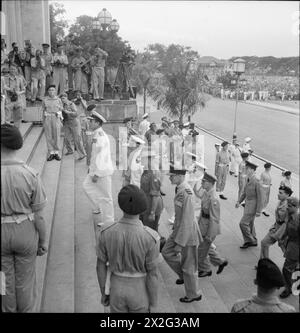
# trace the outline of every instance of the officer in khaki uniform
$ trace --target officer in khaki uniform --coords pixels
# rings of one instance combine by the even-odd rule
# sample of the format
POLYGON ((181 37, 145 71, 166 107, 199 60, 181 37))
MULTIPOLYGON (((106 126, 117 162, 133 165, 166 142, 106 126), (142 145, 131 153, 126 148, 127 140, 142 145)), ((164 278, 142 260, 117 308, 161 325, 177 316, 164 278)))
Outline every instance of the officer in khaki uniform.
POLYGON ((143 213, 147 208, 147 200, 143 191, 134 185, 127 185, 121 189, 118 195, 118 203, 124 214, 118 222, 105 225, 99 231, 96 248, 97 252, 97 272, 99 284, 102 296, 102 304, 110 307, 110 313, 146 313, 151 311, 157 305, 158 291, 158 275, 157 268, 159 253, 159 243, 160 238, 156 231, 143 225, 139 218, 139 214, 143 213), (107 261, 111 272, 109 298, 106 292, 105 287, 107 275, 107 261))
POLYGON ((3 124, 1 127, 1 269, 3 274, 5 274, 5 293, 1 296, 3 312, 35 312, 37 292, 36 291, 36 257, 47 253, 46 236, 46 228, 42 213, 47 201, 44 189, 40 179, 37 173, 23 162, 17 159, 16 152, 23 146, 23 140, 20 132, 16 127, 9 124, 3 124))
POLYGON ((279 201, 275 211, 275 222, 261 242, 261 249, 260 258, 269 258, 269 247, 278 241, 278 244, 284 252, 283 243, 283 236, 285 232, 286 226, 286 221, 288 216, 287 205, 287 199, 293 192, 289 187, 281 186, 279 189, 278 197, 279 201))
POLYGON ((49 85, 48 92, 48 96, 45 97, 42 103, 43 123, 46 140, 48 150, 48 154, 47 161, 51 161, 54 159, 60 161, 61 157, 59 156, 60 144, 60 135, 62 124, 62 114, 63 106, 61 101, 56 95, 55 89, 55 85, 49 85))
POLYGON ((172 232, 163 248, 161 253, 168 264, 180 278, 176 280, 176 284, 184 284, 186 295, 185 297, 180 298, 180 302, 188 303, 201 300, 202 296, 198 287, 197 273, 198 253, 198 247, 201 241, 202 243, 202 237, 194 213, 193 191, 185 181, 186 170, 182 169, 176 169, 172 166, 170 166, 170 180, 172 184, 176 185, 174 201, 175 211, 175 219, 172 232))
POLYGON ((251 246, 257 246, 257 241, 254 223, 255 217, 261 216, 262 204, 261 187, 259 181, 256 177, 255 171, 258 166, 248 161, 246 162, 247 176, 247 182, 241 195, 236 205, 237 209, 245 199, 245 204, 244 213, 242 218, 240 222, 240 227, 244 240, 244 244, 239 248, 245 249, 251 246))
POLYGON ((225 141, 221 143, 222 149, 217 153, 216 158, 216 175, 217 179, 216 190, 218 192, 220 192, 219 197, 224 200, 228 200, 227 199, 223 194, 223 192, 225 187, 228 170, 229 169, 230 155, 228 151, 229 143, 225 141))
MULTIPOLYGON (((205 172, 205 173, 202 179, 202 187, 205 191, 205 195, 203 195, 201 203, 201 210, 198 223, 203 238, 203 242, 199 245, 198 250, 198 277, 210 276, 212 273, 208 259, 209 252, 211 248, 211 245, 214 241, 217 235, 220 234, 220 204, 215 192, 214 185, 217 179, 213 176, 205 172)), ((225 259, 220 257, 220 256, 216 250, 214 250, 214 255, 209 257, 212 264, 219 267, 217 273, 220 274, 228 263, 225 259)))
POLYGON ((257 269, 256 278, 254 282, 257 286, 257 293, 249 299, 240 300, 235 303, 231 309, 231 313, 285 313, 296 312, 294 307, 285 303, 281 302, 277 296, 278 290, 280 288, 284 285, 284 280, 279 268, 278 268, 274 262, 267 258, 263 258, 258 261, 257 269))

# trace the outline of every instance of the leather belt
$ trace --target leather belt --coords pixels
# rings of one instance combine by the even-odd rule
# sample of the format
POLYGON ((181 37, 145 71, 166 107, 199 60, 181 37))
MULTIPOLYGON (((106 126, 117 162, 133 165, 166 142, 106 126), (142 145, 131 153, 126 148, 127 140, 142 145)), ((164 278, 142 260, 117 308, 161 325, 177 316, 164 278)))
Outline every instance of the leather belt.
POLYGON ((113 272, 114 275, 122 277, 137 278, 144 277, 148 274, 145 273, 135 272, 136 273, 126 272, 113 272))
POLYGON ((261 186, 265 188, 269 188, 271 186, 269 185, 262 184, 261 186))
POLYGON ((1 224, 10 223, 15 223, 19 224, 24 221, 27 220, 33 221, 34 219, 34 213, 29 213, 31 214, 15 214, 7 216, 1 216, 1 224))
POLYGON ((223 163, 219 163, 218 166, 228 166, 228 164, 223 163))

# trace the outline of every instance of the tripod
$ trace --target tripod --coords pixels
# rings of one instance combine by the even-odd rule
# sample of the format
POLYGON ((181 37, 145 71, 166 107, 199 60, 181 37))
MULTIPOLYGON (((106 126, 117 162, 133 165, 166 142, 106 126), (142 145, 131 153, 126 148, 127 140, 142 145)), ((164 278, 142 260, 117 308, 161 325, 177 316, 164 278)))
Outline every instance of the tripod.
POLYGON ((133 98, 134 97, 134 93, 132 87, 130 83, 129 77, 128 64, 125 62, 120 62, 118 68, 115 80, 112 87, 113 93, 114 94, 117 89, 115 88, 118 87, 120 88, 119 91, 122 95, 124 93, 126 94, 129 90, 129 96, 133 98), (120 82, 119 86, 118 83, 118 82, 120 82))

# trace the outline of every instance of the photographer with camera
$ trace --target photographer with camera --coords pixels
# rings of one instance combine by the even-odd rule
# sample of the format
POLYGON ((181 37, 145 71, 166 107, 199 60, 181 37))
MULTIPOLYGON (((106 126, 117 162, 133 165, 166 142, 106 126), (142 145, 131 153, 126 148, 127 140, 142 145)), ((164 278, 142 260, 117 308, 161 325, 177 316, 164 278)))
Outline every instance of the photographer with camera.
POLYGON ((22 118, 22 111, 21 94, 25 94, 25 88, 23 82, 18 75, 18 69, 16 64, 11 63, 9 69, 9 75, 4 77, 4 89, 7 100, 6 101, 6 117, 9 118, 5 120, 9 121, 12 118, 15 126, 19 129, 22 118))
POLYGON ((89 69, 87 64, 88 62, 82 55, 82 51, 84 50, 80 46, 75 49, 75 56, 72 61, 71 66, 72 70, 74 74, 73 76, 74 78, 74 90, 79 91, 83 94, 86 95, 88 94, 88 85, 87 74, 89 73, 89 69))
POLYGON ((60 95, 60 94, 68 91, 68 74, 67 70, 68 66, 68 59, 63 50, 63 44, 57 44, 57 53, 54 54, 53 61, 53 80, 54 84, 56 87, 56 94, 60 95))
POLYGON ((32 75, 31 90, 31 102, 34 104, 35 100, 42 101, 42 98, 44 98, 45 92, 45 86, 46 80, 45 69, 46 69, 45 65, 45 61, 42 57, 42 51, 40 50, 36 50, 36 52, 35 56, 31 60, 32 75))

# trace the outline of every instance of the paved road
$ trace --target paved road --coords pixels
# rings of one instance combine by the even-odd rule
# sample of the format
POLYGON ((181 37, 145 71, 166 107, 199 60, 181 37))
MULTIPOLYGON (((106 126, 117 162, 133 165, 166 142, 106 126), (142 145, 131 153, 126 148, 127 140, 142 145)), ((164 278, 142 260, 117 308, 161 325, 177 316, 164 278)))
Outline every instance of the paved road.
MULTIPOLYGON (((299 174, 299 116, 262 107, 243 103, 239 103, 237 114, 237 133, 239 140, 243 141, 246 136, 250 136, 253 140, 251 145, 256 154, 281 166, 292 171, 294 173, 299 174)), ((235 102, 230 100, 223 100, 215 98, 211 98, 208 102, 206 108, 192 117, 192 121, 204 128, 224 138, 228 139, 232 138, 234 118, 235 102)), ((156 112, 151 115, 151 120, 160 121, 161 112, 156 112)), ((150 103, 152 111, 156 110, 155 106, 150 103)))

